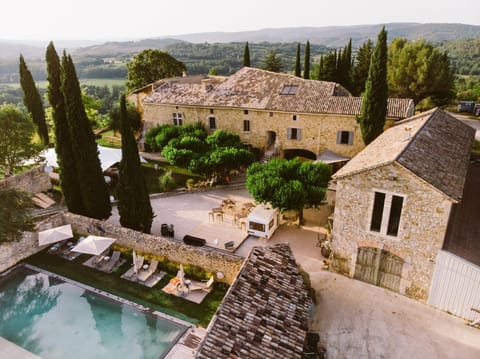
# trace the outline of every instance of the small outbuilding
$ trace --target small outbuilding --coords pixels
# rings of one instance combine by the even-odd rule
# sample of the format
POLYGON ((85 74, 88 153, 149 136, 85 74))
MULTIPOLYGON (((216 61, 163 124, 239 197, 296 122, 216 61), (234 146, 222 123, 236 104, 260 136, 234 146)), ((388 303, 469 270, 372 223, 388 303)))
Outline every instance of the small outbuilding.
POLYGON ((268 239, 270 238, 278 227, 279 223, 279 213, 278 209, 273 208, 269 205, 264 205, 262 204, 255 207, 250 213, 247 218, 247 231, 249 235, 251 235, 268 239))

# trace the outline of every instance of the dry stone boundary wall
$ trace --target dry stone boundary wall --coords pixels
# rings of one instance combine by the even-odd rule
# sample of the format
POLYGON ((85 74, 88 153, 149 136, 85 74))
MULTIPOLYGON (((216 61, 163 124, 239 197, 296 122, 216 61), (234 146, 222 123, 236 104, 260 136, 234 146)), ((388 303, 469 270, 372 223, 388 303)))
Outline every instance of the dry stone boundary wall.
POLYGON ((44 165, 40 165, 42 166, 35 167, 31 169, 14 176, 6 178, 0 181, 0 189, 5 188, 13 188, 24 191, 32 193, 37 193, 52 190, 52 185, 49 176, 44 170, 44 165))
MULTIPOLYGON (((152 235, 146 234, 103 221, 93 219, 67 212, 63 212, 49 218, 37 224, 37 230, 39 231, 71 223, 74 233, 85 236, 92 234, 112 237, 117 239, 116 244, 123 247, 130 248, 143 255, 148 254, 162 257, 173 262, 197 266, 213 273, 221 272, 225 277, 215 279, 231 284, 239 272, 244 261, 243 257, 209 247, 195 247, 187 245, 180 241, 152 235)), ((0 273, 28 257, 38 252, 45 247, 38 247, 38 235, 34 233, 25 233, 24 237, 18 242, 7 243, 0 246, 0 273)))

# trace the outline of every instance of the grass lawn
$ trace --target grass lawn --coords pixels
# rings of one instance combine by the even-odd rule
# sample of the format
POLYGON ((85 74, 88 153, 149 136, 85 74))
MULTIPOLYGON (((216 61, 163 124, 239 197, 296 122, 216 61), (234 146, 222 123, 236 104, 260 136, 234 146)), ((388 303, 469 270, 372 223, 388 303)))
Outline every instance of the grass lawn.
POLYGON ((30 264, 73 280, 99 289, 126 299, 190 322, 206 327, 226 293, 228 286, 222 283, 215 283, 213 289, 200 305, 166 293, 161 290, 176 273, 168 273, 153 289, 120 278, 120 276, 130 268, 132 261, 131 256, 122 254, 127 261, 116 271, 109 274, 81 265, 91 256, 83 255, 71 262, 55 255, 50 254, 45 250, 25 260, 30 264))
POLYGON ((142 163, 143 171, 147 187, 149 193, 158 193, 163 192, 163 188, 160 184, 160 177, 164 175, 167 171, 172 171, 172 175, 174 182, 173 186, 170 190, 187 186, 186 185, 186 181, 190 178, 192 178, 196 181, 204 179, 201 176, 194 174, 185 169, 173 166, 168 164, 162 163, 157 164, 157 168, 156 169, 153 163, 142 163))
POLYGON ((97 139, 96 142, 100 145, 106 147, 116 148, 120 149, 121 147, 121 137, 119 133, 115 134, 114 134, 113 130, 109 130, 109 131, 102 132, 101 135, 102 137, 97 139))

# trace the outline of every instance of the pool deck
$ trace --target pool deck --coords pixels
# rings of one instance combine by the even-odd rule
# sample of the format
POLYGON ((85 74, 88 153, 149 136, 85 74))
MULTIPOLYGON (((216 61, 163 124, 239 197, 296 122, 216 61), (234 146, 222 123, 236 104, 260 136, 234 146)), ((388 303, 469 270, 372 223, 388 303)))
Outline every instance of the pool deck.
POLYGON ((2 337, 0 337, 0 358, 17 359, 42 359, 36 355, 9 341, 2 337))
POLYGON ((164 357, 163 359, 194 359, 197 352, 201 344, 207 333, 206 329, 198 327, 190 327, 178 341, 170 350, 164 357))

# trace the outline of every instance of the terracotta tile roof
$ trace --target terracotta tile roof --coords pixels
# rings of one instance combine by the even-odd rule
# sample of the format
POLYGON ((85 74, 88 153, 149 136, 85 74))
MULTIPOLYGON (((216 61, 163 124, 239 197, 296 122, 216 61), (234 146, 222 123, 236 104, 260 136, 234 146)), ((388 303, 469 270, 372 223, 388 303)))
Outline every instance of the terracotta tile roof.
POLYGON ((301 359, 306 334, 311 302, 308 296, 303 280, 289 246, 285 244, 268 247, 255 247, 246 261, 242 270, 236 280, 232 285, 210 325, 205 339, 197 355, 199 359, 213 358, 217 359, 228 358, 240 358, 245 359, 262 358, 266 359, 275 358, 301 359))
MULTIPOLYGON (((303 113, 326 113, 348 115, 355 115, 360 113, 362 98, 352 97, 348 91, 337 83, 323 81, 307 80, 286 74, 276 73, 254 68, 245 67, 229 77, 207 76, 192 76, 190 82, 183 78, 165 79, 157 82, 155 91, 144 99, 144 103, 214 107, 225 107, 303 113), (280 94, 286 85, 293 86, 295 94, 280 94)), ((398 119, 410 116, 413 109, 413 101, 408 99, 389 99, 387 117, 398 119)))
POLYGON ((356 156, 334 175, 334 179, 339 179, 396 162, 427 182, 451 198, 457 200, 461 198, 470 156, 471 148, 475 132, 470 126, 466 125, 447 112, 439 109, 434 109, 401 121, 383 133, 356 156))

